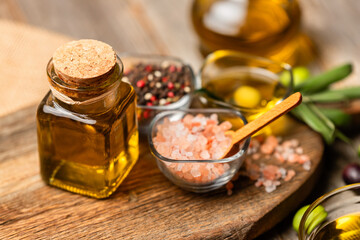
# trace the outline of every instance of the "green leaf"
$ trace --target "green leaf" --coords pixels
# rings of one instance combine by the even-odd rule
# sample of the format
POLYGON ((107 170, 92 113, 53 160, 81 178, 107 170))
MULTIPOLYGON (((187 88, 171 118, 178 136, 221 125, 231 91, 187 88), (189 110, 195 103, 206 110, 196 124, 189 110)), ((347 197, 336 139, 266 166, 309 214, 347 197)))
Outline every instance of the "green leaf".
POLYGON ((331 93, 341 94, 347 98, 348 99, 360 98, 360 86, 352 86, 354 87, 350 87, 339 89, 330 90, 331 93))
POLYGON ((351 142, 352 143, 350 138, 349 138, 337 129, 335 131, 335 137, 336 137, 345 142, 346 143, 350 144, 351 146, 351 142))
POLYGON ((310 101, 313 102, 323 103, 330 102, 342 102, 346 100, 347 100, 346 96, 342 94, 336 92, 328 91, 324 91, 322 92, 310 95, 307 96, 310 101))
POLYGON ((322 114, 323 114, 329 119, 337 126, 341 126, 343 127, 348 126, 351 122, 351 116, 343 111, 339 109, 329 108, 319 108, 321 107, 317 108, 320 110, 322 114))
POLYGON ((295 91, 300 91, 303 93, 314 93, 319 92, 325 89, 330 85, 335 82, 341 80, 349 75, 352 71, 352 65, 350 64, 345 64, 318 75, 309 78, 302 84, 294 87, 295 91))
POLYGON ((311 101, 316 102, 341 102, 356 98, 360 98, 360 88, 358 85, 357 87, 353 86, 355 87, 343 88, 344 89, 325 90, 321 92, 313 94, 307 96, 311 101))
POLYGON ((304 122, 311 128, 315 131, 320 133, 323 137, 326 142, 326 143, 330 144, 334 141, 335 135, 334 136, 335 131, 335 127, 334 124, 321 113, 314 104, 310 103, 303 103, 291 111, 295 116, 304 122))

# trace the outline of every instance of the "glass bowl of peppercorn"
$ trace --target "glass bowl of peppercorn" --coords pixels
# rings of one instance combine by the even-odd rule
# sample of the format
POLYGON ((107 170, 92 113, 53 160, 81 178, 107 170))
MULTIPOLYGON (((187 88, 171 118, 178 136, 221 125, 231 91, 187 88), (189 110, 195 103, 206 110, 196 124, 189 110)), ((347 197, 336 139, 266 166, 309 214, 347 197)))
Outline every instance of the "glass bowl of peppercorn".
POLYGON ((190 94, 194 89, 195 85, 195 77, 191 67, 180 59, 175 57, 158 55, 134 54, 125 53, 119 56, 124 64, 124 74, 122 80, 131 84, 134 88, 137 94, 137 114, 139 126, 139 132, 142 134, 147 134, 152 119, 160 112, 167 110, 188 109, 192 100, 190 94))

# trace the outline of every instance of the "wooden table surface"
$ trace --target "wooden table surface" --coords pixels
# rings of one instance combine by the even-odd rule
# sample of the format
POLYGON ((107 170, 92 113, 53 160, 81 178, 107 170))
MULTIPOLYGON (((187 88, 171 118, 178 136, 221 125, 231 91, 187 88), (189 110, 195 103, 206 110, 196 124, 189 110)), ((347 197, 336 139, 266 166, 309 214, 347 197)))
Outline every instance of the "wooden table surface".
MULTIPOLYGON (((194 69, 198 69, 202 61, 202 57, 197 49, 197 39, 190 22, 190 10, 191 0, 95 0, 90 1, 84 0, 36 0, 32 1, 24 0, 0 0, 0 19, 14 21, 28 24, 65 35, 75 39, 82 38, 92 38, 101 40, 110 44, 119 52, 157 53, 178 56, 192 65, 194 69)), ((360 53, 360 32, 357 25, 360 21, 360 0, 354 0, 339 1, 335 0, 300 0, 303 11, 303 22, 304 28, 319 46, 319 58, 317 62, 321 69, 326 69, 347 61, 353 62, 355 66, 354 74, 345 81, 345 85, 359 85, 360 53)), ((326 148, 323 173, 317 186, 310 197, 304 204, 312 201, 322 194, 334 188, 344 185, 341 176, 341 170, 347 163, 358 160, 354 151, 344 143, 338 142, 326 148)), ((0 117, 32 105, 40 101, 47 90, 47 83, 33 88, 33 94, 25 94, 28 89, 16 86, 6 77, 0 75, 0 117)), ((290 222, 293 213, 289 211, 289 217, 269 232, 258 238, 261 239, 297 239, 295 232, 291 228, 290 222)), ((351 136, 357 146, 360 142, 360 135, 358 129, 352 131, 351 136)), ((3 51, 11 51, 8 49, 0 49, 0 57, 3 51)), ((6 37, 0 34, 0 41, 6 37)), ((45 68, 38 70, 45 72, 45 68)))

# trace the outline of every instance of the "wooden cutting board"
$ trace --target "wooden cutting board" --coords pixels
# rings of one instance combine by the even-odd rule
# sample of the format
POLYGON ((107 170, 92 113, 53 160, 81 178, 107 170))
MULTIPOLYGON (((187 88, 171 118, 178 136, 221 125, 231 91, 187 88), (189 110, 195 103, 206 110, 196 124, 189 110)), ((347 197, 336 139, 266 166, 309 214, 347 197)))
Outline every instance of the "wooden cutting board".
POLYGON ((0 21, 0 33, 6 33, 7 42, 0 37, 0 64, 7 67, 0 67, 0 224, 0 239, 22 238, 27 239, 145 239, 251 239, 271 228, 293 211, 310 192, 315 182, 323 151, 323 144, 320 136, 299 123, 294 123, 285 130, 286 137, 299 139, 304 150, 311 158, 312 166, 311 171, 305 171, 299 165, 290 166, 298 172, 294 179, 281 185, 277 190, 271 193, 266 193, 263 188, 256 188, 252 182, 244 176, 237 181, 232 195, 228 196, 224 189, 204 194, 197 194, 184 191, 169 182, 158 169, 154 159, 149 152, 146 141, 142 140, 140 157, 134 168, 113 196, 105 200, 96 200, 44 185, 39 174, 39 161, 37 151, 35 113, 36 106, 47 90, 45 71, 46 63, 54 49, 68 38, 62 36, 26 26, 0 21))

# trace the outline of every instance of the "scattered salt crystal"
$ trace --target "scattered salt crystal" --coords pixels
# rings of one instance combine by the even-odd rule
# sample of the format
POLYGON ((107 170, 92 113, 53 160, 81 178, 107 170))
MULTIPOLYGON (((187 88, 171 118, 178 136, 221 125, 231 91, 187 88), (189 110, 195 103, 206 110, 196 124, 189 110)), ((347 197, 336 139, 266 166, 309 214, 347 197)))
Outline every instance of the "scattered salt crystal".
POLYGON ((270 180, 265 180, 263 183, 264 186, 267 187, 273 185, 272 181, 270 180))
POLYGON ((276 190, 276 186, 274 185, 270 185, 265 187, 265 191, 268 193, 270 193, 276 190))
POLYGON ((298 147, 299 145, 299 140, 295 139, 293 139, 292 138, 291 143, 293 147, 298 147))
POLYGON ((288 149, 292 147, 292 145, 291 141, 287 140, 288 141, 284 141, 282 144, 282 146, 284 149, 288 149))
POLYGON ((280 145, 276 147, 275 150, 277 152, 283 152, 283 147, 280 145))
POLYGON ((301 147, 297 147, 295 150, 296 153, 299 154, 303 154, 303 148, 301 147))
POLYGON ((291 170, 288 171, 286 177, 285 176, 284 181, 289 181, 296 175, 295 171, 291 169, 291 170))
POLYGON ((261 155, 258 153, 254 153, 252 156, 253 159, 256 160, 260 159, 261 155))
POLYGON ((273 181, 273 184, 276 186, 280 186, 281 184, 281 182, 279 181, 273 181))
POLYGON ((299 163, 302 164, 306 162, 309 162, 310 160, 309 156, 307 155, 301 155, 300 158, 299 163))
POLYGON ((255 183, 254 185, 257 187, 259 187, 263 185, 263 181, 260 179, 258 179, 255 183))
POLYGON ((274 155, 275 158, 281 163, 285 162, 285 160, 282 154, 281 154, 277 152, 275 152, 274 155))
POLYGON ((279 137, 270 136, 262 143, 262 139, 252 139, 247 153, 252 156, 245 160, 245 164, 247 175, 250 180, 255 180, 255 186, 257 187, 264 186, 267 192, 272 192, 281 184, 280 180, 289 181, 297 174, 294 170, 287 170, 283 167, 271 167, 272 165, 267 164, 266 161, 272 157, 276 159, 281 163, 288 162, 286 163, 301 164, 305 170, 310 170, 311 166, 310 157, 304 153, 304 151, 297 139, 292 139, 281 142, 283 140, 279 137), (265 161, 260 162, 260 166, 259 166, 251 162, 256 159, 260 158, 265 161), (260 156, 259 150, 263 155, 260 156))
POLYGON ((284 178, 286 177, 287 172, 285 168, 281 167, 280 169, 279 167, 279 172, 281 173, 281 177, 284 178))
POLYGON ((311 168, 311 162, 310 161, 306 161, 302 166, 303 166, 303 169, 309 171, 311 168))

